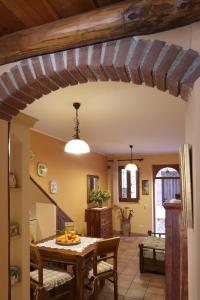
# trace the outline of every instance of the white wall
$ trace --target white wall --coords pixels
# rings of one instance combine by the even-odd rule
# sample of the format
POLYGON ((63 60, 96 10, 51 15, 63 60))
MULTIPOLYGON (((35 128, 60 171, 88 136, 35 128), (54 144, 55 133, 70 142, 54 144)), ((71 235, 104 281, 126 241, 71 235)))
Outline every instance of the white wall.
POLYGON ((37 240, 39 240, 52 236, 56 234, 56 209, 55 205, 51 204, 43 203, 36 203, 36 209, 37 229, 37 240))

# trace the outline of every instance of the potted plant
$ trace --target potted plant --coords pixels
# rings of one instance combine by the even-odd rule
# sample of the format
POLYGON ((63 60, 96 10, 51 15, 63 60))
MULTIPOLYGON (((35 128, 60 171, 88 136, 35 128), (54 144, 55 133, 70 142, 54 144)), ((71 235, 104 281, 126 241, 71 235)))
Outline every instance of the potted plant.
POLYGON ((102 207, 103 203, 107 201, 111 197, 110 192, 106 190, 102 190, 98 189, 99 190, 93 190, 90 194, 90 202, 94 202, 98 204, 98 207, 102 207))

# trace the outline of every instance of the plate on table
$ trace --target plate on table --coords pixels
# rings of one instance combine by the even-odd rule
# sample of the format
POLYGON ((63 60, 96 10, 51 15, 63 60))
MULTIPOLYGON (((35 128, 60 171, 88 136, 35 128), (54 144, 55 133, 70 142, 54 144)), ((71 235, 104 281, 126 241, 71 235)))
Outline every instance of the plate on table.
POLYGON ((73 242, 62 242, 56 241, 56 244, 60 245, 67 246, 77 245, 81 243, 81 241, 73 242))

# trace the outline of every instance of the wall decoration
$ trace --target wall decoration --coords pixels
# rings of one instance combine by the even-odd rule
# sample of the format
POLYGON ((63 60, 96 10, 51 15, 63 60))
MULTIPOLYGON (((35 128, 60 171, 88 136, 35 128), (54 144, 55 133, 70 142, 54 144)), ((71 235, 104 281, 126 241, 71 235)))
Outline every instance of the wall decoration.
POLYGON ((142 180, 142 195, 149 195, 149 180, 142 180))
POLYGON ((20 278, 20 270, 18 266, 10 266, 10 273, 11 285, 12 287, 15 283, 19 282, 20 278))
POLYGON ((47 172, 48 172, 48 168, 46 164, 42 163, 38 163, 38 169, 37 167, 38 175, 42 177, 46 176, 47 172))
POLYGON ((183 211, 182 214, 182 220, 185 227, 189 228, 193 228, 193 209, 192 188, 192 168, 191 145, 188 144, 184 144, 179 150, 180 158, 180 165, 181 185, 181 194, 183 211))
POLYGON ((97 190, 99 187, 99 176, 93 175, 87 175, 87 201, 89 204, 90 200, 90 194, 93 190, 97 190))
POLYGON ((9 187, 12 188, 16 188, 17 184, 17 182, 15 174, 11 173, 9 175, 9 187))
POLYGON ((10 224, 10 236, 12 237, 16 236, 20 234, 19 225, 20 224, 10 224))
POLYGON ((29 152, 29 160, 31 160, 31 161, 35 159, 35 155, 31 149, 29 152))
POLYGON ((50 183, 50 191, 53 195, 54 194, 58 192, 58 186, 57 181, 53 180, 51 180, 50 183))

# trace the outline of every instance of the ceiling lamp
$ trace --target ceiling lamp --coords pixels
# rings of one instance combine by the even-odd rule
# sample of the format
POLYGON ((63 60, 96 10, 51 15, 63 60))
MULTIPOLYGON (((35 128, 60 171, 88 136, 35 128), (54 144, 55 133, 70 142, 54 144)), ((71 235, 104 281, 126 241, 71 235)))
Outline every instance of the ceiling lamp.
POLYGON ((129 163, 125 166, 125 170, 128 171, 137 171, 138 169, 137 165, 133 163, 132 155, 132 151, 133 145, 130 145, 131 152, 131 156, 130 163, 129 163))
POLYGON ((74 103, 73 102, 73 106, 76 110, 75 126, 74 130, 75 132, 73 137, 74 139, 69 141, 65 146, 64 151, 69 153, 76 154, 81 154, 90 152, 90 149, 88 145, 85 141, 81 140, 79 134, 80 134, 79 123, 80 125, 78 118, 78 110, 80 106, 80 103, 76 103, 78 102, 74 103))

